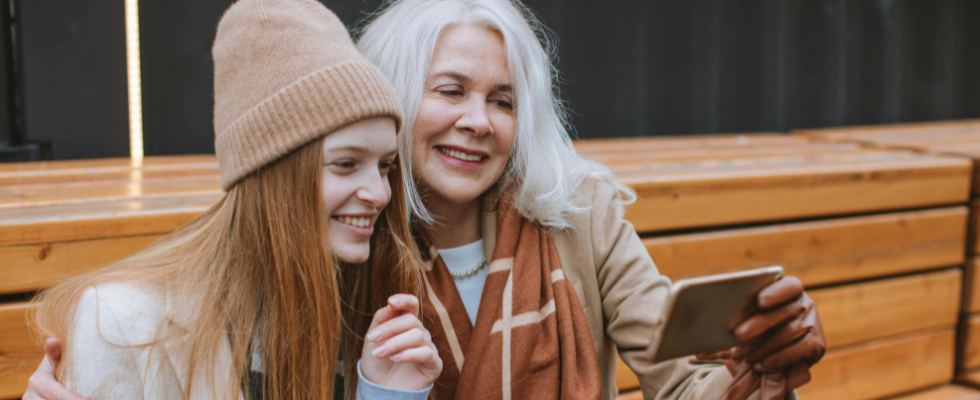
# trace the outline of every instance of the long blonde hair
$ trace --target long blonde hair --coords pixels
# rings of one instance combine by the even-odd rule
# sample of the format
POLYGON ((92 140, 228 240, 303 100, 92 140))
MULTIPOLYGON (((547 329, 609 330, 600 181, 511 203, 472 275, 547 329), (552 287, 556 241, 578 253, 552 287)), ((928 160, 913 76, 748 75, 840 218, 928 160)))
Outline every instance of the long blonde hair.
MULTIPOLYGON (((393 198, 376 225, 377 232, 372 239, 373 253, 366 265, 339 265, 332 258, 328 248, 321 201, 322 137, 296 150, 243 178, 217 203, 196 219, 132 256, 93 273, 73 278, 40 294, 34 301, 37 307, 32 316, 33 328, 41 337, 53 336, 65 339, 65 349, 73 347, 71 334, 78 301, 86 290, 108 282, 127 282, 164 290, 170 300, 180 302, 182 310, 193 311, 178 331, 141 346, 155 346, 163 342, 179 345, 189 356, 183 398, 189 398, 195 374, 203 374, 210 387, 226 387, 231 393, 214 393, 215 398, 236 398, 249 383, 249 359, 256 346, 263 359, 262 391, 266 399, 332 399, 341 336, 346 347, 360 343, 367 327, 358 313, 375 309, 389 295, 397 292, 418 293, 418 271, 404 206, 400 173, 391 173, 393 198), (223 337, 230 343, 233 363, 229 376, 216 376, 214 371, 223 337), (353 333, 342 334, 342 315, 351 315, 353 333), (336 274, 343 270, 350 285, 341 285, 336 274)), ((355 364, 359 353, 345 351, 345 365, 355 364)), ((71 365, 66 357, 60 365, 71 365)))

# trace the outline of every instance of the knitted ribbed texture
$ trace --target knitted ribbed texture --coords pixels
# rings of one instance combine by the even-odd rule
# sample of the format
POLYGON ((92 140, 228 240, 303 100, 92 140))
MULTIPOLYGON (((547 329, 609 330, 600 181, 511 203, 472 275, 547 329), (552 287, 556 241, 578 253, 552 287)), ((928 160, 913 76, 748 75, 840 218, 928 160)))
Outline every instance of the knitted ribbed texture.
POLYGON ((375 116, 392 116, 401 125, 401 109, 393 89, 381 72, 361 56, 354 46, 344 26, 332 12, 315 0, 242 0, 233 5, 221 19, 212 51, 215 65, 215 105, 214 114, 215 148, 221 171, 221 185, 226 191, 246 175, 315 139, 356 121, 375 116))

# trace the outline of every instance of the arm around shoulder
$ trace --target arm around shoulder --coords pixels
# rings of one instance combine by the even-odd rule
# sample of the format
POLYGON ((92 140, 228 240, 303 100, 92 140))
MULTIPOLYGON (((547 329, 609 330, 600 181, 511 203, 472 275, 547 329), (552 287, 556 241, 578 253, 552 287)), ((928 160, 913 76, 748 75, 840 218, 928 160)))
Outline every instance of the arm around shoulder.
POLYGON ((135 398, 140 397, 148 399, 180 398, 180 386, 172 372, 168 358, 160 346, 148 346, 157 335, 164 320, 165 301, 159 295, 126 284, 114 283, 90 288, 84 292, 77 305, 71 337, 66 345, 62 380, 67 388, 89 398, 135 398))

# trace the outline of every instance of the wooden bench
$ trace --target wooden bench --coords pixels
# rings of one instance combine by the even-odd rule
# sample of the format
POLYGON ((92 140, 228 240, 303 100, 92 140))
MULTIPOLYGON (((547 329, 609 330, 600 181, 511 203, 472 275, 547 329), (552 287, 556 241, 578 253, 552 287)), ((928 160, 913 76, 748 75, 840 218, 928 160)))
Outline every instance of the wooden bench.
MULTIPOLYGON (((643 241, 662 274, 679 279, 781 264, 790 275, 800 277, 819 306, 830 351, 815 371, 813 381, 799 392, 804 399, 881 398, 923 390, 921 396, 952 396, 973 390, 945 385, 953 380, 954 346, 961 294, 965 254, 972 166, 970 160, 899 150, 870 149, 860 143, 815 143, 807 136, 767 135, 713 135, 708 137, 619 139, 577 142, 577 148, 587 157, 609 165, 619 181, 635 188, 641 200, 628 209, 627 217, 644 236, 643 241), (899 352, 904 347, 920 351, 899 352)), ((622 365, 617 378, 623 398, 640 398, 636 378, 622 365)))
MULTIPOLYGON (((628 209, 627 219, 633 223, 662 273, 674 279, 779 264, 804 281, 820 308, 831 351, 819 366, 804 398, 883 397, 936 387, 952 380, 953 348, 963 274, 956 266, 963 265, 972 163, 968 160, 899 150, 868 151, 862 143, 815 143, 807 136, 765 134, 761 135, 716 135, 682 138, 597 140, 575 143, 586 156, 610 164, 618 179, 634 188, 642 199, 628 209), (868 367, 885 361, 893 363, 874 370, 868 367), (894 349, 906 347, 913 350, 897 356, 894 349)), ((70 162, 63 164, 0 166, 0 259, 15 261, 16 271, 0 281, 0 293, 23 293, 50 286, 63 278, 100 267, 135 251, 193 218, 221 197, 213 157, 190 157, 180 160, 151 160, 136 168, 123 160, 70 162)), ((25 328, 26 303, 0 304, 0 317, 12 322, 0 334, 0 354, 0 364, 0 399, 19 395, 40 354, 25 328)), ((617 381, 625 396, 636 384, 628 368, 620 367, 617 381)), ((945 386, 931 390, 957 392, 945 386)))
MULTIPOLYGON (((9 164, 0 164, 0 259, 4 263, 0 274, 0 295, 33 292, 56 284, 66 278, 97 269, 127 256, 190 221, 222 197, 219 172, 214 156, 147 157, 141 165, 135 165, 128 159, 112 159, 9 164)), ((38 338, 32 338, 27 327, 28 303, 21 301, 0 303, 0 399, 18 398, 23 392, 27 379, 43 356, 38 338)))
MULTIPOLYGON (((797 131, 795 136, 808 137, 817 141, 833 143, 858 143, 867 147, 899 149, 906 149, 928 154, 954 156, 972 159, 974 164, 970 224, 970 239, 966 251, 972 255, 980 254, 980 120, 964 120, 882 126, 874 126, 805 130, 797 131)), ((980 277, 977 273, 977 268, 980 262, 974 257, 966 266, 963 307, 965 314, 961 323, 960 352, 958 359, 958 367, 965 369, 980 369, 980 345, 977 338, 980 333, 976 331, 980 317, 980 277)), ((970 375, 967 371, 964 376, 970 375)))

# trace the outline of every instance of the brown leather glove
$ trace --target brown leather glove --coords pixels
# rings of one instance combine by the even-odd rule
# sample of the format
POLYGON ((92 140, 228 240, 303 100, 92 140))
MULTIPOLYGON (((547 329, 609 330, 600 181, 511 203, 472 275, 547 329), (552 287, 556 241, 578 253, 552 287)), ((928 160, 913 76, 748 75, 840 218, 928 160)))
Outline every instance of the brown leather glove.
POLYGON ((756 390, 760 390, 761 400, 783 400, 788 393, 810 381, 809 367, 821 359, 825 351, 826 342, 814 302, 804 292, 802 283, 796 277, 787 277, 771 284, 762 290, 757 297, 758 312, 745 320, 734 331, 739 340, 746 344, 727 351, 698 356, 698 358, 725 359, 725 364, 735 379, 721 396, 721 400, 744 400, 756 390))

